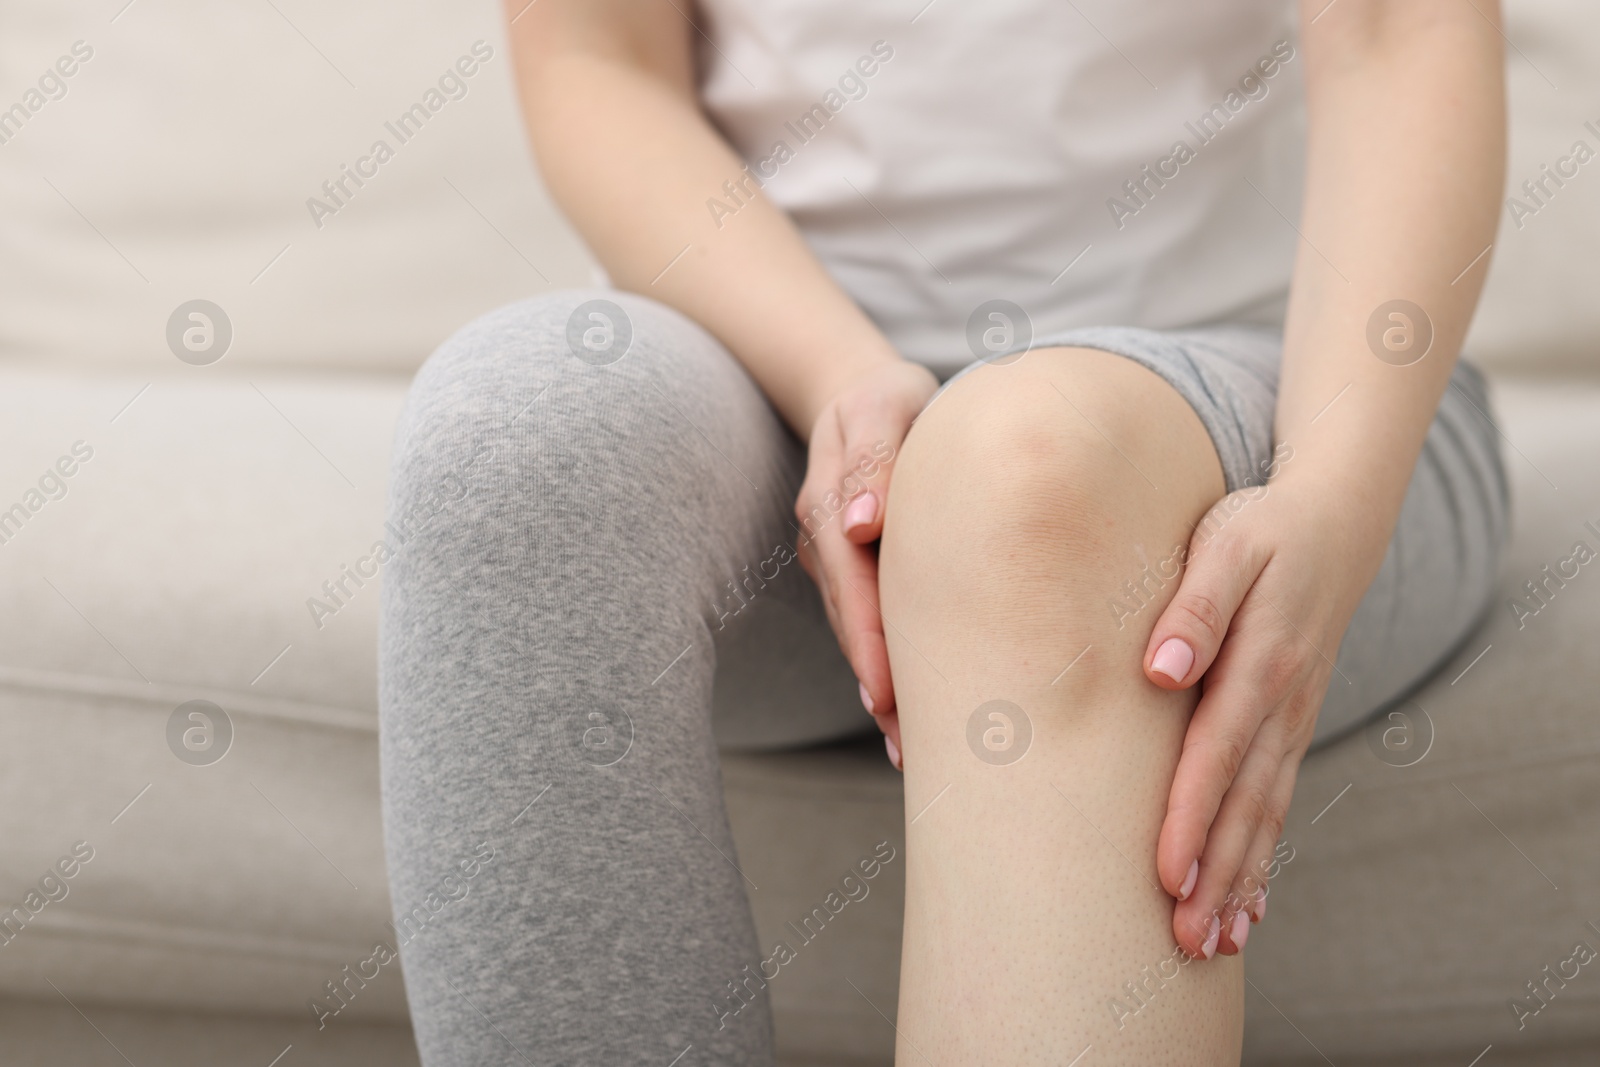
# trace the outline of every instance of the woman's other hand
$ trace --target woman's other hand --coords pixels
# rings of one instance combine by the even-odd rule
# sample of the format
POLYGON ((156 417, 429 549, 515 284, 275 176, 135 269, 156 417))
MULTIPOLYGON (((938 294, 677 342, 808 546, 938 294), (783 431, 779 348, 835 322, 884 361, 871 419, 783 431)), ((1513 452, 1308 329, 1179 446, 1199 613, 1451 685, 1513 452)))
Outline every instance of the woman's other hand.
POLYGON ((939 386, 935 377, 927 368, 904 360, 880 365, 845 388, 822 408, 810 432, 807 473, 794 509, 800 525, 798 547, 801 563, 819 587, 832 628, 859 682, 862 702, 884 733, 890 761, 900 767, 899 728, 878 596, 877 542, 881 534, 893 464, 910 426, 939 386))
POLYGON ((1178 898, 1173 931, 1186 949, 1208 957, 1217 949, 1228 955, 1242 949, 1250 924, 1264 916, 1266 884, 1302 757, 1308 748, 1328 684, 1349 684, 1334 667, 1343 634, 1382 557, 1382 546, 1355 534, 1329 504, 1338 494, 1287 480, 1238 491, 1218 503, 1195 530, 1180 588, 1157 621, 1145 654, 1145 675, 1160 687, 1177 690, 1202 683, 1202 695, 1189 723, 1158 844, 1157 866, 1162 883, 1178 898))

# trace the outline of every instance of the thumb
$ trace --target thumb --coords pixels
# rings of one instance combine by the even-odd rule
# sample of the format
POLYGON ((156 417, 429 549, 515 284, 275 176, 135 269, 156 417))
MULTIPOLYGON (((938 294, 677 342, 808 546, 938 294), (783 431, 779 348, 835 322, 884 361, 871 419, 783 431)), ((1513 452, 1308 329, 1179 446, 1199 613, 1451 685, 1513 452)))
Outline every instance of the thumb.
POLYGON ((1165 689, 1184 689, 1195 683, 1214 662, 1236 612, 1266 562, 1261 553, 1237 537, 1199 545, 1198 538, 1191 540, 1188 558, 1179 588, 1158 619, 1146 649, 1144 667, 1147 678, 1165 689))
POLYGON ((848 502, 843 512, 842 527, 845 538, 855 544, 868 544, 881 536, 893 462, 906 430, 889 419, 862 422, 846 427, 841 488, 848 502))

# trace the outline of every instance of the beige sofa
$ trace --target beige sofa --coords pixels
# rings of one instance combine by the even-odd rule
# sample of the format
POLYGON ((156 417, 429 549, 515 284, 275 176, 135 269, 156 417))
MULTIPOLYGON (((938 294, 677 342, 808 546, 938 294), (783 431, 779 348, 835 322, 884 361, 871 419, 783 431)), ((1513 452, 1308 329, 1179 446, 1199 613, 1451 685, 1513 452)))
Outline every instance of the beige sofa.
MULTIPOLYGON (((541 193, 517 128, 498 13, 492 5, 236 5, 118 0, 93 13, 35 1, 0 12, 0 108, 21 101, 27 116, 0 127, 0 508, 25 510, 0 531, 0 841, 0 904, 26 913, 0 932, 0 1063, 413 1063, 401 977, 388 967, 320 1032, 305 1003, 384 934, 388 911, 378 817, 374 668, 377 580, 366 581, 329 617, 306 606, 380 535, 389 436, 411 372, 446 333, 481 311, 548 287, 590 282, 588 259, 541 193), (362 164, 372 142, 481 40, 492 52, 390 160, 362 164), (233 336, 219 361, 220 321, 168 320, 195 298, 222 307, 233 336), (232 737, 218 762, 223 723, 173 714, 193 700, 223 708, 232 737), (347 166, 373 171, 335 205, 323 187, 347 166)), ((1347 739, 1306 762, 1286 836, 1295 848, 1248 954, 1248 1063, 1545 1065, 1600 1062, 1600 972, 1569 963, 1579 942, 1600 948, 1600 578, 1584 566, 1533 616, 1508 604, 1583 541, 1600 548, 1599 172, 1594 164, 1501 234, 1472 351, 1490 371, 1517 504, 1501 602, 1457 658, 1393 721, 1347 739), (1528 998, 1528 981, 1546 982, 1548 1005, 1528 998)), ((798 916, 871 841, 904 839, 900 781, 871 742, 799 753, 726 757, 732 819, 763 931, 798 916)), ((783 1055, 789 1064, 886 1064, 891 1054, 901 888, 891 872, 771 986, 783 1055)), ((1600 113, 1600 16, 1575 0, 1510 0, 1514 186, 1566 152, 1600 113)))

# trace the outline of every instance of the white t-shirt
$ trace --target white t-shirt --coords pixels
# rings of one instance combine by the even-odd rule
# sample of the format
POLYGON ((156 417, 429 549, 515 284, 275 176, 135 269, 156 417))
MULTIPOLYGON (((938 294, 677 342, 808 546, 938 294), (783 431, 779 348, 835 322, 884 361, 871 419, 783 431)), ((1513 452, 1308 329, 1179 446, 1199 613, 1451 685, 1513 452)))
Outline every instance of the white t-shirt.
POLYGON ((946 374, 973 360, 968 319, 990 328, 987 301, 1005 300, 1023 308, 1034 335, 1080 325, 1127 325, 1174 328, 1219 321, 1281 322, 1298 221, 1303 145, 1302 60, 1286 0, 896 0, 702 0, 701 96, 708 115, 746 160, 746 171, 708 199, 705 210, 723 227, 735 226, 745 197, 756 184, 793 217, 825 266, 905 355, 946 374))

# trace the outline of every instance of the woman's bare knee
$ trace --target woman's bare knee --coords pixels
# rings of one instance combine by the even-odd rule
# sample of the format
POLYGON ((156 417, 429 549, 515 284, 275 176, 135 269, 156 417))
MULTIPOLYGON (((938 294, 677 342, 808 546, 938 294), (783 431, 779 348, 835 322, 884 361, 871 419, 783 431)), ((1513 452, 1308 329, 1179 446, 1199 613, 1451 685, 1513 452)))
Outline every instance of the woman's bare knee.
MULTIPOLYGON (((1030 353, 1015 365, 982 367, 951 387, 917 420, 898 460, 882 541, 880 585, 886 617, 914 645, 923 620, 958 611, 975 622, 967 638, 994 644, 993 653, 1023 669, 1030 680, 1050 681, 1064 664, 1031 658, 1032 645, 1054 645, 1074 652, 1091 644, 1130 649, 1134 670, 1150 625, 1176 584, 1178 562, 1195 520, 1224 492, 1220 464, 1198 419, 1173 389, 1150 372, 1121 357, 1085 349, 1049 349, 1030 353)), ((932 644, 937 625, 925 629, 932 644)))
MULTIPOLYGON (((1007 367, 982 367, 938 398, 913 427, 897 461, 880 553, 880 596, 899 712, 907 791, 907 915, 899 1025, 909 1041, 926 1041, 956 1061, 1022 1062, 1037 1048, 1074 1046, 1116 1032, 1099 1008, 1143 965, 1172 956, 1173 898, 1158 886, 1156 842, 1193 695, 1157 688, 1141 671, 1143 644, 1178 577, 1142 579, 1144 568, 1168 555, 1223 489, 1220 465, 1196 416, 1166 383, 1122 358, 1083 350, 1045 350, 1007 367), (1142 584, 1148 604, 1131 620, 1108 609, 1125 582, 1142 584), (977 1022, 992 1011, 1020 1021, 999 1037, 977 1022)), ((1238 968, 1232 962, 1193 972, 1170 997, 1174 1014, 1217 1019, 1196 1033, 1197 1060, 1237 1055, 1236 1017, 1242 994, 1238 968)), ((1130 1062, 1150 1062, 1167 1035, 1152 1027, 1123 1044, 1130 1062)))

